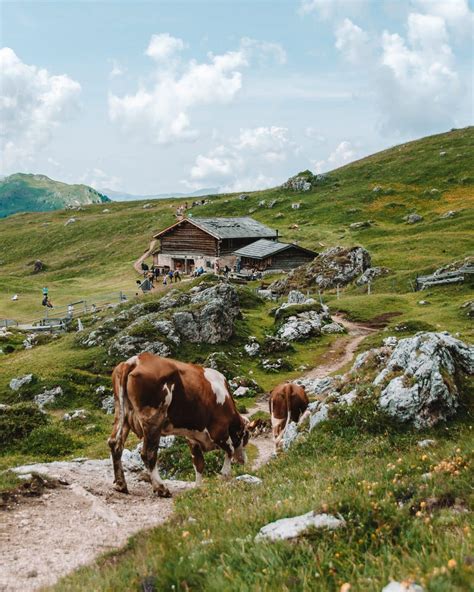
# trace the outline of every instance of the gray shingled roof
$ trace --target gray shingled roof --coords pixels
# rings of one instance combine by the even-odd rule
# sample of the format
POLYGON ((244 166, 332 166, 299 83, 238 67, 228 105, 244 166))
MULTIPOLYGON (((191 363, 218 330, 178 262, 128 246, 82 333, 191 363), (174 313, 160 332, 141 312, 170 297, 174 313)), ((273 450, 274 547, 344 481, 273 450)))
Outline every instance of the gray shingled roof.
POLYGON ((283 243, 262 239, 261 239, 234 252, 234 254, 240 257, 245 257, 257 259, 261 259, 265 258, 292 247, 296 247, 309 253, 313 253, 315 257, 317 255, 313 252, 293 244, 283 243))
POLYGON ((217 238, 222 239, 242 238, 253 237, 257 238, 260 237, 271 238, 277 236, 277 232, 264 225, 250 217, 236 217, 222 218, 218 217, 208 218, 188 218, 188 220, 217 238))

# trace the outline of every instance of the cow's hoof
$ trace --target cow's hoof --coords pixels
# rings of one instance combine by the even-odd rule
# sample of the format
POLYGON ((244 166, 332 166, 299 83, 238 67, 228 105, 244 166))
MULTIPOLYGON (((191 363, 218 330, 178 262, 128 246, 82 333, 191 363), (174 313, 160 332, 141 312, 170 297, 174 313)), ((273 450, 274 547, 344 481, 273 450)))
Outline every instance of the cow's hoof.
POLYGON ((158 488, 154 489, 154 492, 158 495, 156 496, 164 498, 168 498, 172 497, 171 493, 168 488, 164 487, 160 487, 162 488, 158 488))
POLYGON ((115 490, 121 493, 127 494, 129 493, 127 485, 124 483, 114 483, 113 487, 114 487, 115 490))

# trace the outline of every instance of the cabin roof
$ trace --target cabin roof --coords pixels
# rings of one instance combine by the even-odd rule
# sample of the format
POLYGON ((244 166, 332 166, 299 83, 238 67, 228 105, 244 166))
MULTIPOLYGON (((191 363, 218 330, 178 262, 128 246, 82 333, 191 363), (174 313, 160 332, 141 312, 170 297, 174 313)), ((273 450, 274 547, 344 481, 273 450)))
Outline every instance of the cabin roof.
POLYGON ((277 231, 270 228, 250 217, 210 217, 208 218, 186 218, 169 227, 155 235, 154 238, 159 238, 166 233, 186 221, 191 223, 211 235, 218 239, 247 238, 273 238, 277 236, 277 231))
POLYGON ((255 242, 235 251, 234 254, 240 257, 245 257, 255 259, 263 259, 265 258, 293 247, 316 257, 317 253, 299 246, 292 243, 282 243, 264 239, 260 239, 255 242))

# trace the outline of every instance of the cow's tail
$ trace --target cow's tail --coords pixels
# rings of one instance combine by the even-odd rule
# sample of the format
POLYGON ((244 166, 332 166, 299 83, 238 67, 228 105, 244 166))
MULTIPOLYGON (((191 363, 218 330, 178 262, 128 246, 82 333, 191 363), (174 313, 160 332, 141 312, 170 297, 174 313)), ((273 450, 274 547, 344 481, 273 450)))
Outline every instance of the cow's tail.
POLYGON ((291 389, 289 388, 285 388, 285 396, 287 407, 287 418, 285 426, 285 430, 286 429, 290 423, 291 421, 291 412, 290 397, 290 393, 291 389))
POLYGON ((118 402, 118 420, 117 439, 121 440, 124 425, 129 403, 128 401, 127 384, 129 374, 135 369, 138 361, 136 355, 125 362, 121 363, 117 368, 116 374, 114 378, 114 389, 118 402))

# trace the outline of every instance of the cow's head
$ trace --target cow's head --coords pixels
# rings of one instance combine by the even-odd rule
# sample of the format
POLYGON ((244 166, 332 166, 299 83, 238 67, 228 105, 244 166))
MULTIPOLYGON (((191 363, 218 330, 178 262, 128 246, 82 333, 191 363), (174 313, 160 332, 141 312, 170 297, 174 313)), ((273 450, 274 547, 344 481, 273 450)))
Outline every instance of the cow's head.
POLYGON ((240 420, 239 425, 234 434, 232 438, 234 445, 234 451, 233 458, 234 462, 241 464, 245 464, 247 458, 245 448, 249 441, 250 433, 248 427, 249 420, 243 416, 239 416, 240 420))

